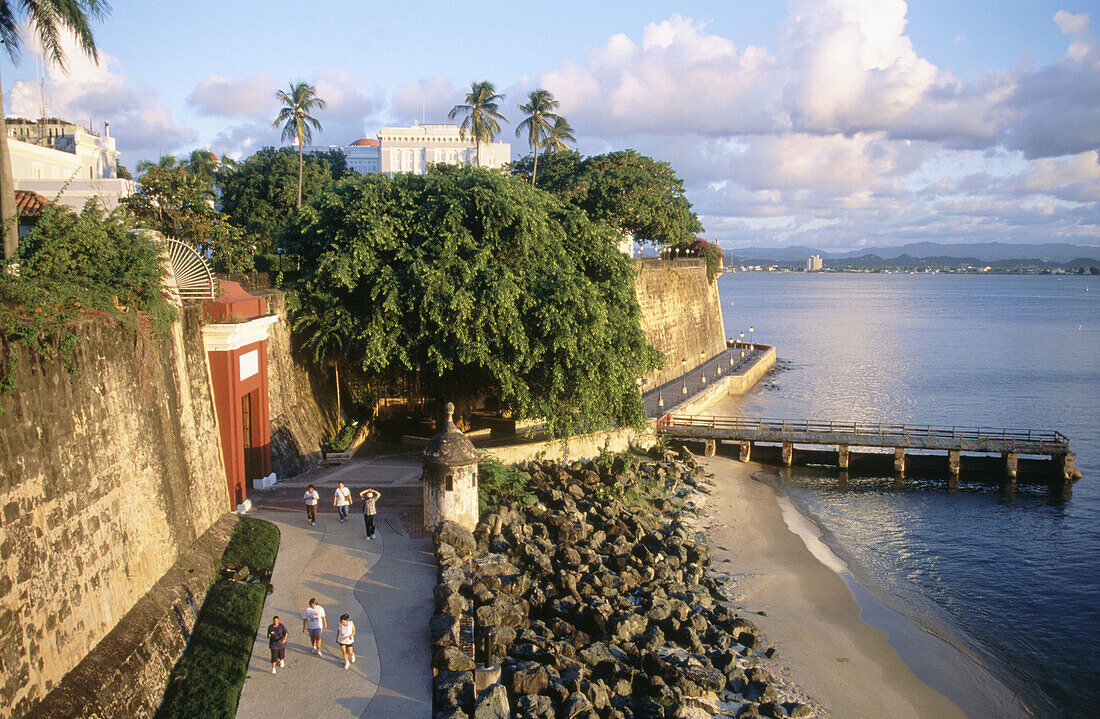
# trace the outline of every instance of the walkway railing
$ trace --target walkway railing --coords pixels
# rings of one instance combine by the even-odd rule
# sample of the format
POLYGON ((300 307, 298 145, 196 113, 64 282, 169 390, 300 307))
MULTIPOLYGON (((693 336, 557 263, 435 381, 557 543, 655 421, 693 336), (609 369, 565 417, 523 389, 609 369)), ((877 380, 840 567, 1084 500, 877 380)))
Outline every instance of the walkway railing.
POLYGON ((657 434, 674 437, 717 439, 879 447, 1049 454, 1069 452, 1069 439, 1058 431, 960 426, 895 424, 777 419, 762 419, 709 416, 664 415, 657 423, 657 434))

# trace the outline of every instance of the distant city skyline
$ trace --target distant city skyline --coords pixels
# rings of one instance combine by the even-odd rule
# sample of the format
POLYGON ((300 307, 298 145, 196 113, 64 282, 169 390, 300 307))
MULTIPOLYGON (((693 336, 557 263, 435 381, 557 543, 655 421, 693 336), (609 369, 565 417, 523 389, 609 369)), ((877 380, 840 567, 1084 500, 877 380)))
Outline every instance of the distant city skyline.
MULTIPOLYGON (((542 86, 555 94, 586 155, 630 147, 673 164, 711 239, 728 248, 746 245, 803 245, 834 251, 919 242, 1060 242, 1100 245, 1100 47, 1094 1, 1015 0, 997 5, 970 0, 796 0, 783 4, 739 1, 559 3, 552 9, 489 1, 470 7, 433 1, 410 6, 328 2, 304 11, 285 3, 197 1, 183 5, 115 3, 111 16, 94 27, 102 58, 98 68, 70 49, 70 75, 46 68, 45 111, 99 129, 109 120, 125 165, 203 147, 237 159, 279 142, 274 91, 300 79, 314 84, 327 104, 315 145, 346 145, 390 125, 443 121, 473 81, 487 79, 506 95, 502 136, 518 159, 528 148, 513 135, 527 91, 542 86)), ((21 65, 0 58, 6 115, 37 117, 41 103, 33 42, 28 39, 21 65)))

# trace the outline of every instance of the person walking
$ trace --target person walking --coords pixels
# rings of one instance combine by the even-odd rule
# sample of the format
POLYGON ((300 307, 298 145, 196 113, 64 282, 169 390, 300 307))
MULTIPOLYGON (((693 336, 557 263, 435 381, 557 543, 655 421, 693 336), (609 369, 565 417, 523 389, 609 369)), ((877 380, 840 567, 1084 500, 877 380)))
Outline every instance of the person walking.
POLYGON ((314 525, 316 516, 316 507, 319 499, 319 495, 312 484, 309 484, 307 490, 303 497, 306 505, 307 517, 311 524, 314 525))
POLYGON ((271 655, 271 673, 276 675, 276 664, 280 667, 284 667, 285 651, 286 640, 288 633, 285 625, 281 624, 278 615, 272 617, 272 623, 267 629, 267 636, 269 640, 269 647, 271 655))
POLYGON ((338 512, 340 518, 339 522, 343 523, 347 521, 348 513, 352 500, 350 491, 341 480, 338 487, 335 492, 334 499, 334 505, 338 512))
POLYGON ((378 491, 372 488, 367 488, 358 494, 364 501, 364 519, 367 538, 369 540, 375 539, 375 516, 377 512, 376 502, 382 496, 378 491))
POLYGON ((324 609, 317 602, 315 598, 310 598, 307 608, 303 614, 303 633, 307 633, 310 638, 312 646, 312 653, 318 656, 323 656, 321 649, 321 639, 323 630, 327 628, 327 622, 324 609))
POLYGON ((354 623, 349 619, 349 614, 346 613, 341 615, 339 622, 336 628, 337 638, 337 643, 340 647, 344 658, 344 668, 348 669, 350 664, 356 661, 354 650, 354 641, 356 630, 354 623))

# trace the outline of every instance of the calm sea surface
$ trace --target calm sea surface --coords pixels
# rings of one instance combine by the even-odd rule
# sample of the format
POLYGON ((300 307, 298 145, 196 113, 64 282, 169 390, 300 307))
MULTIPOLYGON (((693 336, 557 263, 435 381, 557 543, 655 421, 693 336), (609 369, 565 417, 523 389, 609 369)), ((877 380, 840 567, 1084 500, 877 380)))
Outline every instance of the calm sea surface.
POLYGON ((838 491, 835 470, 797 468, 781 486, 800 509, 820 525, 831 548, 848 563, 856 577, 886 605, 914 619, 922 627, 947 636, 988 665, 1041 716, 1100 716, 1100 435, 1100 277, 736 273, 719 278, 727 334, 735 335, 753 325, 755 341, 776 345, 779 359, 787 368, 759 387, 739 405, 746 416, 1053 429, 1068 435, 1084 478, 1075 485, 1073 498, 1065 502, 1023 485, 1013 497, 1003 496, 994 485, 963 481, 957 493, 947 493, 943 480, 908 479, 904 489, 894 489, 891 478, 852 478, 849 492, 838 491))

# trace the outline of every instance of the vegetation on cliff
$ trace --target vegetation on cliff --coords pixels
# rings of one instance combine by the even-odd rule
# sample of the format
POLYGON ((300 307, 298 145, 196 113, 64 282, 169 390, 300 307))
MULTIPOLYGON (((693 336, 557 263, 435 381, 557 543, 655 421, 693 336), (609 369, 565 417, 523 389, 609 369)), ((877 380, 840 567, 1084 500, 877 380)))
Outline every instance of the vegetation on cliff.
POLYGON ((407 372, 418 374, 423 396, 455 398, 494 394, 519 418, 544 418, 551 433, 565 433, 617 424, 637 424, 645 419, 635 380, 660 363, 660 355, 645 342, 633 284, 633 266, 617 249, 618 237, 608 226, 591 222, 584 213, 514 177, 481 169, 438 166, 425 175, 369 176, 346 178, 311 208, 304 209, 283 243, 301 262, 301 272, 294 285, 294 310, 306 343, 367 379, 407 372))
POLYGON ((92 201, 79 215, 56 205, 48 206, 31 232, 20 241, 17 255, 19 274, 0 274, 0 340, 6 346, 0 358, 0 391, 14 390, 15 346, 24 346, 48 361, 60 361, 70 372, 72 356, 79 343, 79 319, 122 325, 142 335, 160 335, 166 332, 176 313, 164 298, 160 249, 144 235, 130 235, 125 222, 106 214, 92 201))

